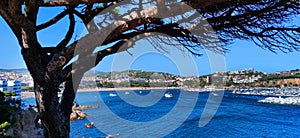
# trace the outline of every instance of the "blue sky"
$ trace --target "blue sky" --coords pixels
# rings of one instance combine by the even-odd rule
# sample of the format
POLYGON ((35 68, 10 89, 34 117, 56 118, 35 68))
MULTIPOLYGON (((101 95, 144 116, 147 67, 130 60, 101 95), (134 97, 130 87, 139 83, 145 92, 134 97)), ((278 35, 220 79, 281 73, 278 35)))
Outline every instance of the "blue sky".
MULTIPOLYGON (((247 41, 235 40, 234 43, 229 46, 230 50, 229 52, 225 54, 226 68, 227 71, 238 70, 249 68, 253 68, 258 71, 271 72, 300 68, 300 52, 295 52, 286 54, 279 51, 277 54, 262 49, 252 43, 247 41)), ((26 68, 26 67, 21 55, 21 50, 15 37, 12 32, 8 26, 0 16, 0 31, 1 29, 0 38, 0 68, 10 69, 15 68, 26 68)), ((135 61, 131 63, 130 69, 137 69, 151 71, 160 71, 173 73, 178 75, 178 69, 175 63, 163 54, 157 54, 145 54, 135 59, 135 61)), ((68 26, 67 20, 62 20, 55 26, 47 30, 38 33, 38 38, 43 46, 53 46, 62 39, 65 33, 68 26)), ((207 56, 205 55, 201 57, 193 58, 199 71, 200 75, 211 73, 207 56)), ((104 59, 96 68, 97 70, 102 71, 109 71, 113 62, 114 56, 109 56, 104 59)), ((58 9, 51 9, 46 12, 40 12, 38 23, 46 21, 52 17, 57 13, 58 9)), ((81 34, 82 30, 82 27, 77 27, 75 30, 76 34, 81 34)), ((141 41, 136 44, 143 45, 148 45, 143 41, 141 41)), ((300 20, 298 19, 293 22, 293 24, 298 24, 300 20)))

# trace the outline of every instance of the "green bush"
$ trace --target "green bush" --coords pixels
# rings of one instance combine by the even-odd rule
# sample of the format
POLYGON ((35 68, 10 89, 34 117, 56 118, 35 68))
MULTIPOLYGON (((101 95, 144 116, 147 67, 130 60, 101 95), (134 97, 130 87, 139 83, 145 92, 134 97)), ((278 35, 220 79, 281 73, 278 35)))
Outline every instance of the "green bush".
POLYGON ((32 86, 22 86, 22 88, 21 89, 25 91, 32 90, 35 88, 32 86))
POLYGON ((3 96, 5 96, 3 92, 0 92, 0 102, 1 102, 5 100, 5 97, 3 96))
POLYGON ((5 96, 16 96, 15 92, 13 91, 5 91, 3 92, 5 96))
POLYGON ((6 121, 0 125, 0 129, 4 129, 9 127, 10 125, 11 127, 11 123, 10 123, 6 121))
POLYGON ((10 106, 9 103, 3 103, 1 104, 0 105, 0 111, 1 115, 0 119, 0 123, 7 121, 9 121, 10 116, 16 111, 16 107, 10 106))

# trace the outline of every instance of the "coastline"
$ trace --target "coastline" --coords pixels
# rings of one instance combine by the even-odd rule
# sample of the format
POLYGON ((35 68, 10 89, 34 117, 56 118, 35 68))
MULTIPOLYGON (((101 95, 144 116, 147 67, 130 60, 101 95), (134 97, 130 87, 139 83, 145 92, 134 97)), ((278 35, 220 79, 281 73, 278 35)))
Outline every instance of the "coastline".
POLYGON ((101 92, 112 91, 127 90, 153 90, 168 89, 184 89, 181 87, 121 87, 117 88, 92 88, 82 89, 78 89, 77 92, 101 92))
POLYGON ((36 97, 35 96, 34 92, 24 91, 22 91, 21 94, 21 99, 32 98, 36 97))
MULTIPOLYGON (((138 90, 160 90, 175 89, 179 89, 186 90, 192 92, 203 92, 212 91, 225 90, 223 89, 213 89, 195 88, 177 87, 121 87, 117 88, 91 88, 79 89, 76 91, 80 93, 85 92, 100 92, 117 91, 124 91, 129 90, 127 91, 138 90)), ((22 91, 21 94, 21 99, 32 98, 34 98, 34 92, 22 91)))
MULTIPOLYGON (((115 91, 132 90, 153 90, 170 89, 185 89, 181 87, 121 87, 119 88, 92 88, 78 89, 77 92, 100 92, 115 91)), ((24 91, 22 91, 21 94, 21 99, 32 98, 34 98, 35 97, 34 92, 24 91)))

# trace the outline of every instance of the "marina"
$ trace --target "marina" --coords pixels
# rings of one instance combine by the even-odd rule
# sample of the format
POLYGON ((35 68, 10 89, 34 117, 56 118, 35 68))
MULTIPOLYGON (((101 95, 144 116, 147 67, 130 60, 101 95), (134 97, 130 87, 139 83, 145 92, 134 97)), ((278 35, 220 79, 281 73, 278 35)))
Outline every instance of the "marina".
POLYGON ((268 96, 265 98, 257 101, 260 103, 272 104, 291 105, 300 105, 300 88, 295 87, 277 88, 272 88, 254 87, 256 88, 250 87, 241 87, 243 88, 239 88, 235 89, 232 93, 234 94, 249 95, 253 95, 268 96))
POLYGON ((232 93, 235 94, 252 95, 272 96, 287 96, 291 97, 300 96, 300 88, 296 87, 286 87, 282 88, 266 87, 238 87, 234 89, 232 93))
POLYGON ((258 100, 259 103, 276 104, 287 105, 298 105, 299 107, 300 103, 300 97, 292 97, 282 98, 281 96, 279 97, 268 97, 262 100, 258 100))

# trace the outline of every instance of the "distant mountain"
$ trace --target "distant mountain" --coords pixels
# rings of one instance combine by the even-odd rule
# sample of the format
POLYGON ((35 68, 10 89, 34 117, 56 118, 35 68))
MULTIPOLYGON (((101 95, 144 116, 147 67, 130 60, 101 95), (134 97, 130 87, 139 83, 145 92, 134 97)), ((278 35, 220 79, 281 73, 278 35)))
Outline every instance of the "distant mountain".
POLYGON ((108 72, 104 72, 98 71, 94 69, 90 70, 85 73, 85 76, 90 76, 90 75, 94 76, 96 74, 104 74, 108 72))
POLYGON ((1 72, 27 72, 29 71, 25 68, 22 68, 18 69, 0 69, 1 72))

